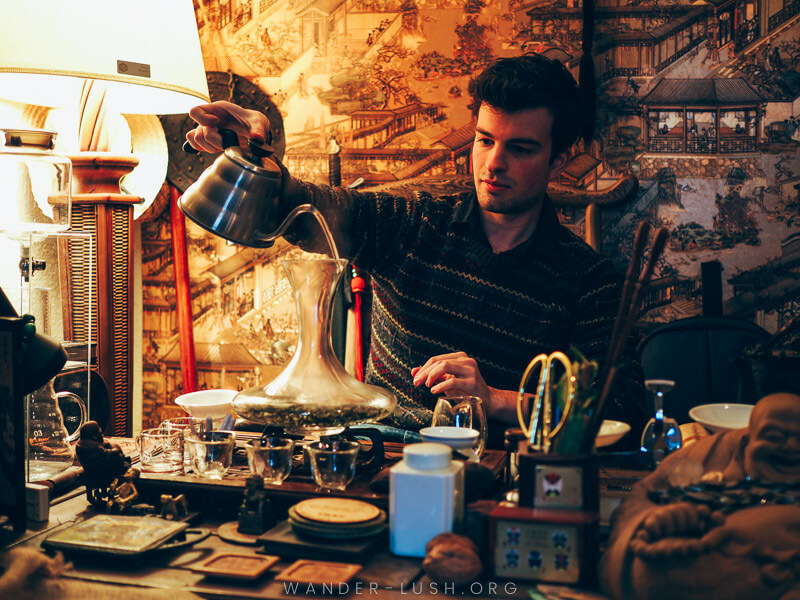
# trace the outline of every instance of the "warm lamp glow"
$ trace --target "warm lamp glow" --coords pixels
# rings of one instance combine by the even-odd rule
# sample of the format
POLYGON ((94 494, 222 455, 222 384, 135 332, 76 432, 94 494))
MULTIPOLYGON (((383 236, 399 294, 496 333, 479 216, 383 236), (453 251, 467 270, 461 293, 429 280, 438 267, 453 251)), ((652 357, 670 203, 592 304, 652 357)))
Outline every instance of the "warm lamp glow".
MULTIPOLYGON (((95 177, 100 161, 108 161, 105 157, 90 157, 87 152, 114 153, 129 163, 124 172, 130 171, 138 162, 130 158, 130 142, 123 150, 114 133, 120 130, 121 115, 155 115, 187 112, 191 107, 210 101, 192 0, 141 0, 135 3, 116 0, 81 0, 75 3, 56 0, 26 0, 0 3, 0 98, 43 107, 71 109, 77 116, 77 126, 55 128, 62 133, 62 150, 70 154, 80 151, 82 156, 73 156, 73 193, 118 189, 117 182, 122 173, 115 166, 109 173, 110 185, 98 186, 95 177)), ((163 174, 149 187, 157 191, 163 181, 163 174)))
POLYGON ((30 104, 53 107, 73 107, 77 105, 86 79, 106 81, 107 97, 115 112, 130 114, 164 114, 188 112, 190 107, 209 101, 206 79, 192 1, 188 0, 140 0, 136 2, 124 2, 120 0, 81 0, 77 2, 58 0, 27 0, 0 2, 0 97, 30 104))

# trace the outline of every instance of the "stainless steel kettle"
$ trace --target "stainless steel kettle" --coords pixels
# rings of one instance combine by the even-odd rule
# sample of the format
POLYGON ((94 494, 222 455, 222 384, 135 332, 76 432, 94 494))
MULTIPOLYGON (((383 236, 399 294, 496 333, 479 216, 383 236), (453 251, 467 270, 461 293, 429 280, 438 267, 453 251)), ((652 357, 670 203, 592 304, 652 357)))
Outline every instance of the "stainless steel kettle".
MULTIPOLYGON (((179 208, 190 219, 208 231, 239 244, 254 247, 270 247, 286 228, 286 219, 280 219, 279 194, 281 183, 281 169, 272 157, 274 150, 271 146, 258 144, 249 139, 247 149, 240 147, 237 133, 223 128, 220 133, 224 150, 216 159, 184 193, 178 201, 179 208)), ((186 143, 183 148, 188 152, 197 152, 186 143)))

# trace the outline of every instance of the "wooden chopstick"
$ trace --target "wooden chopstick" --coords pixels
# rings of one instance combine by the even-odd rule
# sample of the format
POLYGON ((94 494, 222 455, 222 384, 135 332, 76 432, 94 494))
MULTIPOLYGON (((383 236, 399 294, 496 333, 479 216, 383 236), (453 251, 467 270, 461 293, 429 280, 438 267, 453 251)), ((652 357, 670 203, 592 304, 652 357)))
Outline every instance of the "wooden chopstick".
POLYGON ((605 381, 609 369, 615 362, 613 353, 625 321, 626 315, 629 311, 636 279, 640 274, 641 263, 649 237, 650 229, 649 221, 642 220, 638 227, 632 251, 630 263, 625 277, 618 307, 602 372, 601 381, 605 381))
POLYGON ((617 362, 628 339, 630 332, 638 314, 643 294, 650 282, 657 262, 665 247, 669 232, 666 227, 661 227, 656 232, 646 265, 641 275, 634 286, 628 312, 612 352, 612 365, 617 362))
MULTIPOLYGON (((669 231, 666 227, 661 227, 656 231, 645 268, 629 292, 630 300, 627 306, 627 311, 623 311, 622 324, 618 330, 618 334, 611 342, 609 353, 609 359, 604 369, 605 376, 601 379, 602 383, 601 392, 583 437, 580 452, 589 452, 593 446, 595 438, 602 423, 601 415, 610 392, 616 372, 616 364, 629 336, 633 325, 639 312, 639 307, 643 294, 651 279, 656 265, 666 245, 669 231)), ((634 251, 641 241, 638 234, 643 230, 640 224, 634 251)), ((626 293, 623 289, 623 300, 626 293)), ((626 276, 626 284, 629 282, 626 276)))

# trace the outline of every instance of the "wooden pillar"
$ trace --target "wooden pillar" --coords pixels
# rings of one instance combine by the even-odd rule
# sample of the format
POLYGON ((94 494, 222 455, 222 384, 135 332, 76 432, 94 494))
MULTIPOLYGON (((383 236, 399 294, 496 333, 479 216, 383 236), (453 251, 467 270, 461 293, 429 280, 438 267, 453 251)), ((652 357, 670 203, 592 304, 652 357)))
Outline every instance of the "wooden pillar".
POLYGON ((602 219, 601 208, 595 203, 590 203, 585 210, 585 242, 589 245, 597 252, 601 252, 602 248, 602 219))

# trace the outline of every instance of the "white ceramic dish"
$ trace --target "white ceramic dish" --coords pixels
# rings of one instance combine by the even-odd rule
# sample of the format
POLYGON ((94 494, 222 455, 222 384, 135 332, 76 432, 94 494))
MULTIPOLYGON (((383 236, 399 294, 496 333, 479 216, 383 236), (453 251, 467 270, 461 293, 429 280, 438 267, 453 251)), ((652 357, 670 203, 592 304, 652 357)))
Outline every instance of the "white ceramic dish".
POLYGON ((618 441, 630 431, 630 425, 623 422, 611 420, 603 420, 595 441, 595 446, 599 448, 600 447, 608 446, 618 441))
POLYGON ((443 443, 455 449, 471 448, 476 444, 479 436, 479 431, 474 429, 449 426, 437 426, 424 428, 420 430, 420 434, 424 442, 434 442, 443 443))
POLYGON ((423 442, 431 442, 444 444, 454 449, 460 450, 464 454, 473 462, 479 462, 479 459, 473 448, 478 445, 479 431, 474 429, 450 426, 437 426, 420 429, 420 432, 423 442))
POLYGON ((721 432, 744 428, 748 426, 750 415, 754 406, 743 404, 720 404, 709 404, 697 406, 690 409, 689 414, 690 418, 699 423, 711 432, 721 432))
POLYGON ((180 396, 175 399, 175 403, 185 410, 190 416, 205 419, 210 416, 215 426, 217 428, 226 415, 230 414, 233 398, 238 392, 234 390, 220 389, 214 389, 210 390, 204 390, 187 393, 180 396))

